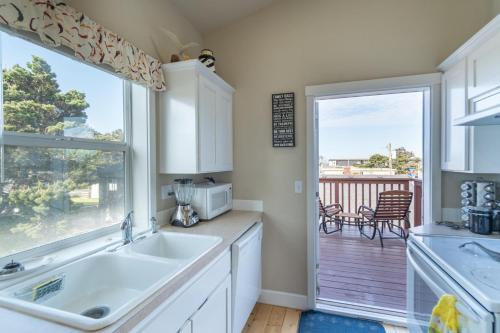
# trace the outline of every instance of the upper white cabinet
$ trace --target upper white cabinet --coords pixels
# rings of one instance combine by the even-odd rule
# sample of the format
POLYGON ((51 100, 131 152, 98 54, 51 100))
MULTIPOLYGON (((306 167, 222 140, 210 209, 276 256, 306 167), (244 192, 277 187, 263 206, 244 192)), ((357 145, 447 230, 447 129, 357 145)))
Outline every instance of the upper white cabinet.
POLYGON ((469 98, 475 98, 489 93, 500 88, 500 31, 487 40, 468 55, 468 72, 470 79, 468 82, 469 94, 469 98))
POLYGON ((439 68, 444 72, 442 82, 442 106, 443 110, 442 127, 442 170, 477 173, 500 173, 500 155, 497 150, 500 144, 500 112, 500 17, 498 16, 442 63, 439 68))
POLYGON ((464 58, 443 74, 442 79, 442 87, 443 91, 442 98, 442 157, 442 170, 461 171, 468 170, 468 164, 469 128, 462 126, 453 126, 452 120, 463 117, 467 114, 466 75, 466 61, 464 58))
POLYGON ((224 81, 216 74, 212 72, 197 60, 190 60, 163 65, 163 69, 167 83, 167 91, 160 93, 160 172, 171 174, 190 174, 231 171, 233 167, 233 150, 232 109, 234 89, 224 81))

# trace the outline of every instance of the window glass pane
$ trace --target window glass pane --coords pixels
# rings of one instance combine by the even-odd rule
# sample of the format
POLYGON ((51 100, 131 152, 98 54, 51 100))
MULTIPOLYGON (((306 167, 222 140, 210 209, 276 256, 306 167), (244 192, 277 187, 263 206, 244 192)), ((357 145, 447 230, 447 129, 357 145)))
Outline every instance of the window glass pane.
POLYGON ((110 141, 123 141, 123 80, 113 75, 22 39, 0 31, 3 78, 3 100, 4 130, 8 131, 74 137, 110 141))
POLYGON ((1 152, 0 241, 0 257, 118 223, 124 216, 125 187, 124 176, 124 153, 74 149, 39 148, 9 146, 3 146, 1 152))

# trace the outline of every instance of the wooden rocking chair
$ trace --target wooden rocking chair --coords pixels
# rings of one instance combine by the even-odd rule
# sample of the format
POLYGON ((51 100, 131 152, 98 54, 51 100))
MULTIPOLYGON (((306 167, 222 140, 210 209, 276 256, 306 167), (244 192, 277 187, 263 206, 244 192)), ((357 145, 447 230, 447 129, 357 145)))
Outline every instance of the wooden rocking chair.
POLYGON ((319 211, 320 223, 319 230, 323 229, 326 234, 330 234, 338 231, 342 231, 342 226, 340 221, 336 217, 337 214, 343 212, 343 208, 341 204, 336 203, 326 206, 323 205, 321 199, 319 199, 319 211), (332 222, 337 223, 337 228, 331 231, 328 231, 326 223, 328 222, 329 222, 331 226, 332 222))
POLYGON ((413 193, 409 191, 397 190, 380 192, 375 210, 365 205, 359 206, 358 213, 363 216, 363 220, 360 224, 360 233, 364 236, 370 239, 374 239, 377 233, 379 234, 381 246, 383 247, 383 239, 394 238, 403 238, 406 245, 407 237, 406 230, 410 227, 409 214, 409 208, 413 197, 413 193), (398 237, 383 237, 384 229, 384 225, 387 225, 387 229, 398 237), (364 230, 365 227, 373 228, 373 232, 370 234, 366 234, 364 230), (404 223, 403 227, 400 225, 402 220, 404 223), (398 229, 397 233, 394 229, 398 229))

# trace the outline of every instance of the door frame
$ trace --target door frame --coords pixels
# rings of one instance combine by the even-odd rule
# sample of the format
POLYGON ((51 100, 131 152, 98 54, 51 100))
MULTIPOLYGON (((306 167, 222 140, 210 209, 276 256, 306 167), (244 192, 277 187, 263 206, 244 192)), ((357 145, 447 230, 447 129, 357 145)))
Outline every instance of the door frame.
MULTIPOLYGON (((316 298, 317 283, 316 274, 319 264, 318 203, 317 198, 319 186, 318 125, 317 100, 327 98, 350 97, 379 94, 415 91, 422 91, 424 95, 423 127, 423 158, 424 162, 423 175, 423 220, 433 222, 441 218, 441 138, 440 134, 441 118, 441 73, 426 74, 358 81, 306 86, 305 90, 306 100, 306 140, 307 162, 307 250, 308 290, 307 298, 308 308, 339 314, 346 314, 346 308, 330 305, 318 304, 316 298)), ((398 323, 404 323, 404 318, 358 309, 349 308, 348 314, 370 319, 375 319, 398 323)))

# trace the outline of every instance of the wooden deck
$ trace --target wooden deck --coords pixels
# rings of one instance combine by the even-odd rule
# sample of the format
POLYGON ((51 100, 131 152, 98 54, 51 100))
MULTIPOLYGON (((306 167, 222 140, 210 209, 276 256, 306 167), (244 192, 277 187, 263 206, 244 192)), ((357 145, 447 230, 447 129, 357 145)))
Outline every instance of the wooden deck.
POLYGON ((384 240, 384 248, 381 248, 378 238, 371 240, 360 236, 356 227, 346 225, 343 232, 326 235, 322 230, 320 234, 320 254, 319 285, 320 289, 319 298, 329 300, 339 301, 386 308, 395 310, 406 311, 406 250, 403 239, 384 240))

